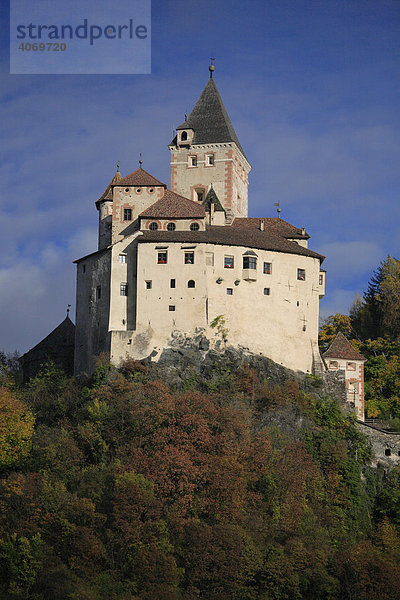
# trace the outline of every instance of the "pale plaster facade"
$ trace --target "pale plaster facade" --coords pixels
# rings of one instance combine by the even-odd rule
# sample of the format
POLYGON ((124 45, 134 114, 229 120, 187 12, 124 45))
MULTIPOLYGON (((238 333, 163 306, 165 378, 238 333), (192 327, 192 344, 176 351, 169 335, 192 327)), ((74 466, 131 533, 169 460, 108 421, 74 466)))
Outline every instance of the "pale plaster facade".
POLYGON ((214 83, 211 79, 187 121, 177 129, 177 136, 171 144, 171 190, 141 168, 124 178, 118 171, 96 205, 99 211, 99 242, 98 251, 77 261, 77 292, 75 372, 92 372, 96 356, 101 352, 108 352, 113 363, 118 365, 128 357, 140 359, 150 356, 154 359, 179 335, 193 336, 201 332, 214 344, 242 347, 254 353, 264 355, 289 368, 311 373, 323 369, 318 347, 319 299, 325 294, 325 273, 321 268, 322 256, 308 249, 308 234, 278 218, 248 219, 248 177, 250 166, 238 141, 214 83), (227 338, 210 325, 218 317, 223 319, 227 338))

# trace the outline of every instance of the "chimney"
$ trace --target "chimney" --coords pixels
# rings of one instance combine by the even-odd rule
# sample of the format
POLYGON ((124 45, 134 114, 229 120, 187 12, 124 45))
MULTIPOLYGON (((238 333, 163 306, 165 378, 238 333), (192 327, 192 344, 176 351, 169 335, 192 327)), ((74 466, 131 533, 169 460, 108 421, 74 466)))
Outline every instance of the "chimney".
POLYGON ((301 231, 301 235, 304 236, 306 235, 306 231, 304 227, 302 227, 301 231))
POLYGON ((264 219, 260 219, 259 222, 259 229, 260 231, 264 231, 264 225, 265 227, 264 219))

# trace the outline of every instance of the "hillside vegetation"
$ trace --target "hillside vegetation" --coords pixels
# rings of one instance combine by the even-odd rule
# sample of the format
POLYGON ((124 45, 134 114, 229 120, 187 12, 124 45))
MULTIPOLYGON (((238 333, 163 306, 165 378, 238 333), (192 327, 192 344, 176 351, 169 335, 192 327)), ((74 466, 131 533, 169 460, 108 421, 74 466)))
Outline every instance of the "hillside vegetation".
MULTIPOLYGON (((366 438, 356 429, 353 418, 343 414, 334 398, 305 394, 295 381, 288 380, 281 386, 268 382, 250 367, 228 369, 215 362, 212 379, 188 378, 180 392, 151 375, 144 365, 130 361, 118 372, 102 359, 90 381, 70 380, 50 364, 28 385, 20 390, 4 368, 0 396, 0 597, 5 600, 302 600, 397 600, 400 596, 398 582, 400 554, 400 469, 394 469, 388 474, 368 468, 370 452, 366 438)), ((319 387, 319 380, 310 378, 311 386, 319 387)))

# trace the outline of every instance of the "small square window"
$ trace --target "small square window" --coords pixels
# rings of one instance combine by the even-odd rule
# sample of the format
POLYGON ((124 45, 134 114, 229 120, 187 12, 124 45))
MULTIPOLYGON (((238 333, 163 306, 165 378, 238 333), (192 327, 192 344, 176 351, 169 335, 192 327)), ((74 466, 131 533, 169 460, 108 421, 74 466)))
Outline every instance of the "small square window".
POLYGON ((195 167, 197 166, 197 157, 195 156, 191 156, 190 159, 190 166, 195 167))
POLYGON ((119 257, 119 263, 124 264, 127 262, 127 256, 124 254, 120 254, 119 257))
POLYGON ((234 257, 232 256, 225 256, 224 259, 224 268, 226 268, 230 269, 234 268, 234 257))
POLYGON ((305 281, 306 277, 306 274, 305 269, 297 269, 297 280, 301 281, 305 281))
POLYGON ((354 362, 348 362, 346 366, 347 366, 347 370, 355 371, 356 369, 356 363, 354 362))
POLYGON ((121 283, 120 286, 120 296, 127 296, 128 294, 128 284, 126 283, 121 283))
POLYGON ((324 281, 323 275, 321 273, 319 276, 319 285, 323 285, 324 281))
POLYGON ((146 284, 146 289, 152 289, 152 280, 148 280, 144 283, 146 284))
POLYGON ((194 264, 194 252, 185 252, 184 259, 184 263, 187 264, 194 264))
POLYGON ((264 295, 270 295, 270 288, 264 288, 264 295))
POLYGON ((158 252, 157 263, 158 264, 167 264, 167 252, 158 252))
POLYGON ((263 273, 268 275, 272 274, 272 263, 268 262, 264 262, 263 265, 263 273))
POLYGON ((169 305, 169 311, 173 312, 174 310, 175 312, 175 305, 169 305))
POLYGON ((386 448, 385 451, 385 456, 391 456, 391 450, 390 448, 386 448))
POLYGON ((99 300, 101 299, 101 286, 97 286, 96 291, 96 299, 99 300))
POLYGON ((338 362, 336 361, 331 360, 329 363, 329 369, 338 369, 338 362))
POLYGON ((124 211, 124 221, 131 221, 132 219, 132 209, 128 208, 125 208, 124 211))
POLYGON ((212 166, 214 166, 215 162, 214 161, 214 155, 207 155, 207 165, 212 166))
POLYGON ((176 286, 176 280, 174 279, 170 279, 170 288, 175 288, 176 286))
POLYGON ((226 291, 227 295, 233 295, 233 288, 227 288, 226 291))

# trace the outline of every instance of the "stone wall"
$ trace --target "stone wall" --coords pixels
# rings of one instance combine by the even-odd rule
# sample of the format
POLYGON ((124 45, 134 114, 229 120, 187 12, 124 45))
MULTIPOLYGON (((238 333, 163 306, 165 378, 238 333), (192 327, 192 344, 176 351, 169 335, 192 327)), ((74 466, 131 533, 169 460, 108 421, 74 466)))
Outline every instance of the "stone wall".
POLYGON ((400 464, 400 433, 387 432, 372 425, 360 422, 358 422, 357 425, 359 430, 369 438, 373 452, 373 459, 372 466, 376 467, 379 463, 387 467, 392 467, 400 464))

